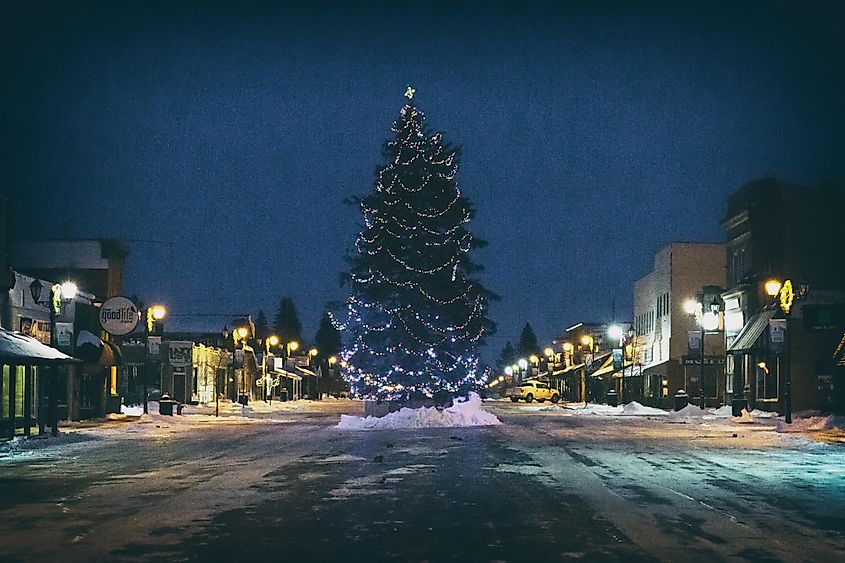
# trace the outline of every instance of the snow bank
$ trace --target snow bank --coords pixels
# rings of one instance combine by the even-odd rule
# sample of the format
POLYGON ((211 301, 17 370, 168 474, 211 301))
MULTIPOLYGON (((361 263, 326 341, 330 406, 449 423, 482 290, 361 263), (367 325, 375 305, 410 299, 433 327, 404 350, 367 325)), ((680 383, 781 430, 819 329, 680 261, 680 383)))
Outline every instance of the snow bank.
POLYGON ((620 415, 624 407, 620 406, 614 407, 604 404, 591 403, 584 406, 571 406, 567 405, 566 408, 573 410, 577 415, 589 415, 612 416, 620 415))
POLYGON ((733 413, 732 406, 730 405, 724 405, 712 411, 712 414, 717 417, 731 417, 733 413))
POLYGON ((432 407, 415 409, 405 408, 382 417, 360 417, 348 415, 341 415, 341 419, 337 427, 342 429, 353 430, 416 428, 441 427, 462 427, 500 425, 501 421, 494 415, 485 411, 481 407, 482 402, 478 394, 472 392, 465 402, 455 402, 453 406, 442 410, 432 407))
POLYGON ((665 416, 669 414, 668 412, 661 409, 645 406, 635 401, 624 405, 620 414, 623 416, 665 416))
POLYGON ((121 405, 121 413, 127 416, 141 416, 143 413, 143 406, 141 405, 135 406, 131 406, 121 405))
POLYGON ((604 404, 588 404, 584 406, 567 406, 566 408, 572 410, 575 414, 582 415, 615 416, 664 416, 670 413, 661 409, 645 406, 635 401, 627 404, 614 407, 604 404))
POLYGON ((794 418, 792 424, 788 424, 783 421, 779 421, 777 427, 777 432, 804 432, 839 431, 845 431, 845 417, 829 415, 831 416, 814 416, 806 418, 794 418))

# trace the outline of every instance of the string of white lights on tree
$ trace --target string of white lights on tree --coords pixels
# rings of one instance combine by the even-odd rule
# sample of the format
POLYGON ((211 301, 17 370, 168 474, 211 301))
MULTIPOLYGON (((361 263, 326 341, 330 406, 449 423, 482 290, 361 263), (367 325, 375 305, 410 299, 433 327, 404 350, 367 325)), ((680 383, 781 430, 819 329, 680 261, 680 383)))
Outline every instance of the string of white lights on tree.
POLYGON ((347 279, 351 288, 343 318, 333 317, 335 324, 342 330, 346 340, 342 355, 343 372, 355 396, 384 399, 405 399, 463 393, 479 385, 483 374, 479 373, 477 349, 495 328, 488 315, 489 302, 496 296, 484 288, 476 276, 483 269, 472 261, 469 252, 486 244, 466 229, 474 214, 471 203, 462 194, 455 179, 459 164, 459 152, 445 141, 442 133, 428 134, 423 113, 412 102, 414 90, 408 86, 406 103, 390 130, 394 134, 384 145, 385 164, 377 171, 373 193, 357 199, 365 223, 355 242, 347 279))

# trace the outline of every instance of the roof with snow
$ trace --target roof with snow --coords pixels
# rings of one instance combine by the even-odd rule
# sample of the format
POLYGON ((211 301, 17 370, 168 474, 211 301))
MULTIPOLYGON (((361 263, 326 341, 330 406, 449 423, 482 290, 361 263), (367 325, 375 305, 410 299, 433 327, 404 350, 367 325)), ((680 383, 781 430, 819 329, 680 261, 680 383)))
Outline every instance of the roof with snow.
POLYGON ((15 332, 0 328, 0 361, 5 362, 36 363, 49 362, 75 362, 76 360, 56 349, 46 345, 31 337, 15 332))

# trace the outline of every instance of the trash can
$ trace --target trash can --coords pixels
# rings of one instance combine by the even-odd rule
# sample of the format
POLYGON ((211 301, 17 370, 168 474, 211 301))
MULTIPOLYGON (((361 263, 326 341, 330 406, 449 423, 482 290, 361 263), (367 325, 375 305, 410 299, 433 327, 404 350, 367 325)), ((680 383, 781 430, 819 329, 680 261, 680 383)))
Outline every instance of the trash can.
POLYGON ((159 414, 169 416, 173 416, 173 407, 178 402, 174 400, 167 394, 163 394, 159 401, 159 414))
POLYGON ((608 405, 614 407, 618 406, 618 397, 617 393, 615 389, 612 389, 608 391, 606 396, 608 405))
POLYGON ((674 410, 677 411, 681 410, 686 407, 689 403, 689 398, 685 390, 681 389, 676 392, 674 399, 674 410))
POLYGON ((283 401, 288 401, 288 391, 285 387, 280 390, 280 400, 283 401))
POLYGON ((238 401, 241 405, 245 406, 249 405, 248 404, 249 399, 247 394, 239 394, 238 401))
POLYGON ((742 417, 742 410, 748 410, 748 400, 744 398, 734 398, 731 403, 732 409, 732 417, 742 417))

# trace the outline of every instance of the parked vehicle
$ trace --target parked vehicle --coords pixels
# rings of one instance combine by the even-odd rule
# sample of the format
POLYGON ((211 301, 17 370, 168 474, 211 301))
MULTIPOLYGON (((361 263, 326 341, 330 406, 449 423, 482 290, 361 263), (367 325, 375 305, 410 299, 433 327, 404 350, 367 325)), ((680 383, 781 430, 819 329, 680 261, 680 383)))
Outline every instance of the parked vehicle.
POLYGON ((517 402, 521 399, 528 403, 532 403, 535 399, 541 403, 549 400, 554 403, 560 402, 560 396, 556 389, 550 388, 548 384, 537 381, 526 381, 515 387, 510 388, 506 392, 506 396, 509 396, 512 402, 517 402))

